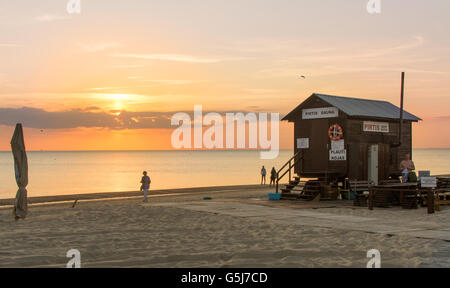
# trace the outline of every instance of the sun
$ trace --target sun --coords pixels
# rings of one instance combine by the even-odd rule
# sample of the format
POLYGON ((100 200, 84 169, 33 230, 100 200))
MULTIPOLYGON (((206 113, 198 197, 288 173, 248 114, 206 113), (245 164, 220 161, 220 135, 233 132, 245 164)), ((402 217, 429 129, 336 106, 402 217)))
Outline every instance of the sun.
POLYGON ((112 110, 116 111, 117 116, 119 116, 121 112, 119 112, 125 109, 125 105, 129 102, 134 98, 133 95, 129 94, 115 94, 106 93, 104 94, 95 94, 95 96, 94 97, 98 99, 103 99, 101 100, 111 103, 107 106, 110 106, 112 110))
POLYGON ((120 116, 122 110, 124 110, 124 108, 122 104, 123 103, 117 102, 115 102, 114 105, 114 110, 118 112, 115 112, 116 117, 117 116, 120 116))
POLYGON ((147 104, 151 102, 154 97, 150 96, 137 94, 119 93, 90 93, 89 97, 95 101, 95 105, 103 108, 109 110, 120 111, 124 111, 130 109, 138 103, 143 103, 147 104))

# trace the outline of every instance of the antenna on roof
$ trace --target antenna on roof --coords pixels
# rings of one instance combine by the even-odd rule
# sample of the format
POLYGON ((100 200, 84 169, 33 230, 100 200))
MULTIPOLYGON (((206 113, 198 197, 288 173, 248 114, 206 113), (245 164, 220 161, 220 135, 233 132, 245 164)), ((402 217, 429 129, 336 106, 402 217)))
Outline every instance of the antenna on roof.
POLYGON ((402 133, 403 121, 404 103, 404 88, 405 72, 402 72, 401 77, 401 90, 400 109, 399 130, 398 138, 398 142, 394 144, 390 145, 393 147, 398 147, 402 145, 402 133))

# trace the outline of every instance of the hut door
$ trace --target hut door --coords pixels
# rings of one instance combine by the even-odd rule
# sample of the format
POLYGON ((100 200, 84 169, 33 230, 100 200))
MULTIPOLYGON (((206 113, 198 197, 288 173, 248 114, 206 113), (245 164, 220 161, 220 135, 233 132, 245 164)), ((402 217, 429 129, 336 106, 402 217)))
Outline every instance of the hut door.
POLYGON ((369 145, 368 158, 368 180, 371 181, 377 185, 378 185, 378 152, 379 148, 378 145, 369 145))

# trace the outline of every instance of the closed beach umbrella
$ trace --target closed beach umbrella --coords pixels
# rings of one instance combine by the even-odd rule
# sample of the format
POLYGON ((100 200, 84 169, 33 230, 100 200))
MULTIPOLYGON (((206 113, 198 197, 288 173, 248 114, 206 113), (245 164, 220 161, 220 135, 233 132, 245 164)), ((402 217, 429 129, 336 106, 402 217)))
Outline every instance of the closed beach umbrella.
POLYGON ((20 218, 25 219, 27 212, 27 192, 26 187, 28 184, 28 167, 27 158, 24 141, 22 124, 18 123, 16 126, 11 142, 11 146, 14 159, 15 174, 16 182, 19 188, 16 194, 14 209, 13 213, 16 220, 20 218))

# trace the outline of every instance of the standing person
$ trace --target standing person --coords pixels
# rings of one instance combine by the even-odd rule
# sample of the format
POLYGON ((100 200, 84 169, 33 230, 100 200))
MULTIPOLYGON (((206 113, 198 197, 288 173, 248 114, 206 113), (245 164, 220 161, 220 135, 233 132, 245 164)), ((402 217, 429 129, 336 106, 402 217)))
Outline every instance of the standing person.
POLYGON ((270 184, 271 186, 273 182, 273 185, 275 185, 275 181, 277 173, 274 166, 273 168, 272 166, 271 175, 271 179, 270 184))
POLYGON ((147 195, 150 188, 150 186, 151 180, 149 176, 147 176, 147 171, 144 171, 143 174, 143 178, 142 176, 141 181, 140 183, 142 184, 140 190, 144 192, 144 198, 143 202, 148 202, 147 195))
POLYGON ((410 182, 414 182, 413 179, 415 177, 417 182, 417 178, 414 171, 415 170, 415 166, 413 161, 410 159, 410 155, 408 152, 405 156, 405 158, 400 164, 400 168, 402 175, 402 179, 403 183, 410 182), (415 175, 410 175, 413 174, 415 175))
POLYGON ((261 173, 261 185, 266 184, 266 173, 267 173, 265 168, 266 167, 262 166, 261 173))

